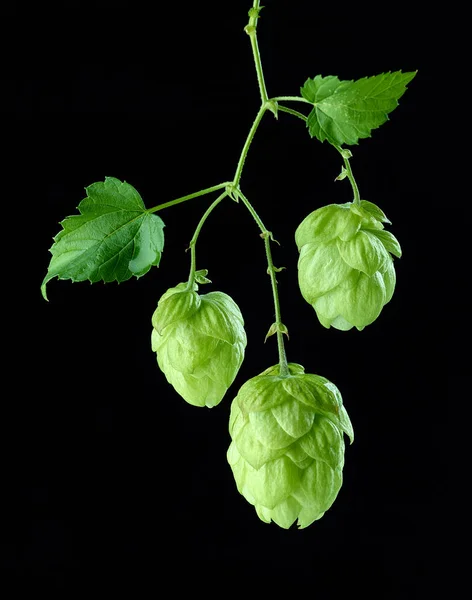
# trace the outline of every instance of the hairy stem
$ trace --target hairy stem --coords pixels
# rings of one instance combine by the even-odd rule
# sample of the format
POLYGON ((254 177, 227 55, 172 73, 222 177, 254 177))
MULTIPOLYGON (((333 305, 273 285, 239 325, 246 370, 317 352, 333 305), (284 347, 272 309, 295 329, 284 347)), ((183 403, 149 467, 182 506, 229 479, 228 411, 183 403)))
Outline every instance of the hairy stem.
POLYGON ((280 96, 270 99, 276 102, 283 101, 295 101, 300 102, 307 103, 313 106, 313 103, 306 99, 302 97, 296 96, 280 96))
POLYGON ((287 331, 281 320, 281 313, 277 287, 276 272, 272 258, 270 242, 272 235, 266 228, 256 211, 241 191, 239 185, 247 154, 258 127, 266 111, 271 110, 277 116, 277 101, 269 100, 265 84, 260 54, 257 41, 257 22, 261 8, 259 0, 253 0, 253 7, 249 12, 249 22, 245 29, 250 38, 261 98, 261 105, 247 137, 240 156, 232 185, 228 187, 234 195, 240 198, 255 220, 261 231, 261 236, 264 240, 269 275, 271 280, 276 321, 276 329, 278 348, 280 371, 280 375, 289 375, 288 367, 283 338, 283 331, 287 331))
POLYGON ((307 117, 298 111, 289 108, 282 105, 278 104, 278 110, 292 115, 297 117, 301 119, 305 122, 307 121, 307 117))
POLYGON ((188 281, 187 289, 192 290, 195 282, 196 262, 196 243, 201 230, 206 220, 215 207, 229 194, 225 191, 209 206, 201 218, 196 228, 193 236, 189 244, 189 247, 191 251, 191 260, 190 271, 188 281))
POLYGON ((275 111, 276 103, 269 101, 266 88, 263 72, 261 59, 257 41, 257 23, 261 9, 260 4, 260 0, 253 0, 253 7, 249 12, 249 22, 245 29, 250 38, 260 93, 261 99, 261 105, 243 147, 238 163, 233 181, 233 185, 238 188, 247 154, 258 127, 265 113, 269 109, 275 111))
POLYGON ((352 155, 350 151, 343 149, 339 146, 335 146, 335 147, 341 155, 343 159, 346 171, 346 175, 350 182, 353 190, 354 198, 354 203, 360 206, 360 202, 361 202, 359 189, 355 180, 349 160, 352 155))
POLYGON ((262 103, 266 103, 268 101, 268 97, 264 78, 260 53, 257 38, 257 21, 259 17, 259 13, 262 7, 260 7, 260 0, 254 0, 253 7, 249 12, 249 22, 245 29, 250 38, 256 71, 262 103))
POLYGON ((277 271, 273 263, 270 242, 272 238, 272 233, 267 229, 256 211, 249 201, 242 192, 238 189, 237 194, 249 211, 258 225, 261 232, 261 236, 264 240, 268 267, 268 273, 270 277, 272 289, 275 312, 275 323, 277 327, 276 331, 278 348, 280 371, 280 375, 289 375, 289 372, 286 355, 282 330, 286 330, 281 319, 281 314, 280 303, 278 293, 278 286, 276 276, 277 271))
POLYGON ((233 182, 233 185, 237 188, 239 185, 247 154, 252 141, 259 125, 268 107, 264 102, 260 108, 258 112, 248 135, 242 150, 238 163, 233 182))

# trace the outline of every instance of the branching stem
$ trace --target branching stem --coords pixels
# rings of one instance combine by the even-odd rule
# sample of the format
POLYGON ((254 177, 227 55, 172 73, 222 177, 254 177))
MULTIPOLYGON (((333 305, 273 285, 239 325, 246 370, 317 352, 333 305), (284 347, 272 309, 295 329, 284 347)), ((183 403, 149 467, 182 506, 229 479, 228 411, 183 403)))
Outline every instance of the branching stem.
POLYGON ((192 289, 195 282, 196 264, 196 246, 197 240, 204 223, 212 211, 227 195, 236 200, 240 199, 254 218, 261 232, 261 236, 264 241, 269 274, 271 282, 275 312, 275 326, 277 338, 280 370, 280 375, 290 375, 284 345, 283 332, 287 332, 287 328, 282 323, 276 276, 278 269, 274 267, 271 250, 272 233, 267 229, 254 208, 240 189, 240 182, 246 158, 255 135, 265 113, 268 109, 277 117, 278 109, 306 121, 307 117, 298 111, 279 105, 278 101, 293 101, 310 103, 302 97, 288 96, 282 96, 269 99, 265 83, 260 53, 257 40, 257 23, 261 9, 260 0, 253 0, 253 6, 249 13, 249 22, 245 29, 250 38, 261 99, 261 105, 252 125, 242 149, 235 173, 233 181, 220 184, 157 206, 148 210, 148 212, 155 212, 200 196, 225 188, 224 192, 209 206, 200 220, 189 245, 191 252, 191 262, 188 283, 188 289, 192 289))
MULTIPOLYGON (((250 38, 254 59, 261 98, 261 106, 252 125, 242 150, 231 188, 235 195, 240 198, 255 220, 261 231, 261 236, 264 240, 269 274, 271 281, 275 311, 275 320, 279 359, 280 375, 289 375, 289 371, 284 344, 283 331, 287 331, 281 320, 281 312, 277 286, 276 273, 272 258, 270 242, 273 238, 272 233, 268 231, 258 214, 245 195, 241 192, 239 184, 247 155, 252 141, 266 111, 271 110, 276 117, 278 108, 277 102, 268 98, 263 72, 261 59, 257 41, 257 22, 261 8, 259 0, 254 0, 253 7, 249 12, 249 22, 245 29, 250 38)), ((290 113, 290 108, 285 111, 290 113)))

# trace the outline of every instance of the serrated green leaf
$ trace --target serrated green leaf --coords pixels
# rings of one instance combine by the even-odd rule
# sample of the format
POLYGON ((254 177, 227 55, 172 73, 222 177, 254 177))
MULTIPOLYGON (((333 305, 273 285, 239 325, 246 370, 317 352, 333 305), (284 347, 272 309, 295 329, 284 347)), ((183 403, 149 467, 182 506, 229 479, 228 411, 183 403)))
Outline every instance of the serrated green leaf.
POLYGON ((50 249, 52 256, 47 273, 41 285, 42 294, 46 300, 46 284, 53 278, 70 279, 74 282, 88 280, 93 283, 101 280, 105 282, 117 281, 122 283, 133 276, 140 277, 159 264, 164 244, 163 222, 159 216, 148 213, 141 197, 134 187, 113 177, 107 177, 104 182, 98 182, 86 187, 87 197, 78 204, 80 214, 67 217, 61 223, 63 228, 54 238, 54 243, 50 249))
POLYGON ((324 77, 318 75, 313 79, 308 78, 301 90, 302 96, 310 102, 314 104, 322 101, 333 94, 342 84, 351 83, 350 81, 342 82, 335 76, 328 76, 324 77))
POLYGON ((307 124, 311 136, 316 137, 322 142, 327 139, 331 144, 338 146, 345 144, 357 144, 359 139, 369 137, 372 130, 378 127, 388 120, 388 114, 398 106, 398 100, 406 90, 406 84, 414 78, 416 71, 404 73, 398 71, 385 73, 371 77, 367 77, 354 81, 342 81, 333 76, 323 77, 319 75, 312 79, 307 80, 301 90, 301 95, 315 106, 307 118, 307 124))

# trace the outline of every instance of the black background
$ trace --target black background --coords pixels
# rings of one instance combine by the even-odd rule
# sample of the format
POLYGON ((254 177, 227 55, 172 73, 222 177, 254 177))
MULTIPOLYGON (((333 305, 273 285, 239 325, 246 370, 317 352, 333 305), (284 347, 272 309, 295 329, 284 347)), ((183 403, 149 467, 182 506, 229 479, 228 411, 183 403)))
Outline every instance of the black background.
POLYGON ((327 584, 332 596, 344 585, 376 598, 422 598, 428 585, 436 585, 435 558, 443 553, 439 518, 448 489, 445 459, 438 446, 445 425, 436 391, 447 387, 435 379, 440 341, 434 326, 435 308, 423 291, 432 284, 427 259, 426 205, 431 206, 435 195, 423 173, 428 150, 426 100, 432 81, 428 63, 431 45, 425 22, 397 4, 393 11, 359 5, 266 0, 259 24, 259 42, 269 96, 297 94, 307 77, 332 74, 347 80, 394 70, 419 71, 387 123, 353 149, 352 165, 362 197, 380 205, 392 222, 390 229, 402 243, 403 257, 395 261, 398 279, 395 295, 375 323, 358 333, 324 329, 298 292, 294 229, 309 212, 325 204, 351 201, 350 183, 334 181, 341 168, 340 156, 328 145, 310 139, 302 122, 286 114, 266 115, 248 154, 241 186, 281 246, 273 245, 274 264, 287 267, 278 276, 282 315, 291 335, 286 345, 289 359, 331 380, 340 388, 357 437, 346 450, 345 482, 334 505, 321 520, 304 530, 286 530, 260 522, 253 509, 237 491, 227 461, 229 403, 242 383, 277 361, 275 337, 263 342, 274 315, 263 245, 254 222, 242 205, 226 200, 209 216, 197 245, 198 268, 207 268, 212 282, 204 291, 221 290, 231 295, 243 311, 248 339, 245 362, 223 402, 212 410, 188 406, 167 383, 150 348, 150 318, 162 292, 188 277, 188 242, 211 197, 203 197, 159 213, 166 224, 166 242, 160 268, 122 284, 49 282, 47 304, 38 290, 49 265, 49 248, 63 218, 74 213, 87 185, 111 175, 134 185, 149 207, 230 179, 260 102, 249 40, 243 30, 251 2, 194 3, 68 2, 40 8, 15 8, 10 24, 15 32, 7 74, 13 103, 7 128, 12 190, 6 201, 14 217, 4 268, 14 280, 5 287, 10 305, 5 325, 16 324, 7 339, 6 378, 12 377, 5 426, 4 478, 7 507, 2 514, 1 567, 7 585, 73 589, 93 575, 111 574, 104 585, 120 590, 123 574, 142 569, 140 584, 157 585, 175 571, 174 590, 180 590, 186 576, 197 591, 218 591, 214 574, 225 573, 223 592, 251 578, 296 587, 305 581, 315 593, 327 584))

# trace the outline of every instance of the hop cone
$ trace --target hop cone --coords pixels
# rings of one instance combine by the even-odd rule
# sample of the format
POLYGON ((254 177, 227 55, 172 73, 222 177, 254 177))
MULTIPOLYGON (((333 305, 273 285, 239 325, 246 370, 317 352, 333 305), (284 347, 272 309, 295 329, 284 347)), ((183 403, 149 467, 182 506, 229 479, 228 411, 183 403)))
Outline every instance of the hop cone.
POLYGON ((323 516, 324 512, 332 505, 341 487, 344 458, 343 431, 353 440, 353 430, 339 391, 335 385, 324 378, 313 374, 305 374, 302 365, 289 363, 290 376, 279 376, 279 365, 273 366, 244 384, 232 402, 229 429, 232 440, 227 455, 239 492, 254 506, 260 519, 268 523, 272 520, 281 527, 289 528, 296 520, 299 528, 304 528, 323 516))
POLYGON ((191 405, 213 407, 219 403, 234 379, 242 363, 247 340, 242 315, 237 305, 227 294, 220 292, 213 292, 203 295, 197 293, 198 286, 194 284, 194 290, 188 290, 186 283, 182 283, 170 289, 162 296, 152 317, 152 350, 157 353, 157 361, 167 380, 184 399, 191 405))
POLYGON ((353 203, 327 205, 309 214, 297 228, 295 238, 299 250, 298 275, 300 291, 307 302, 312 305, 321 324, 328 328, 332 326, 341 330, 348 330, 355 326, 360 331, 377 318, 385 304, 389 302, 394 292, 396 276, 392 255, 401 257, 401 250, 398 240, 389 232, 384 229, 383 222, 390 223, 379 207, 362 199, 360 206, 353 203))

